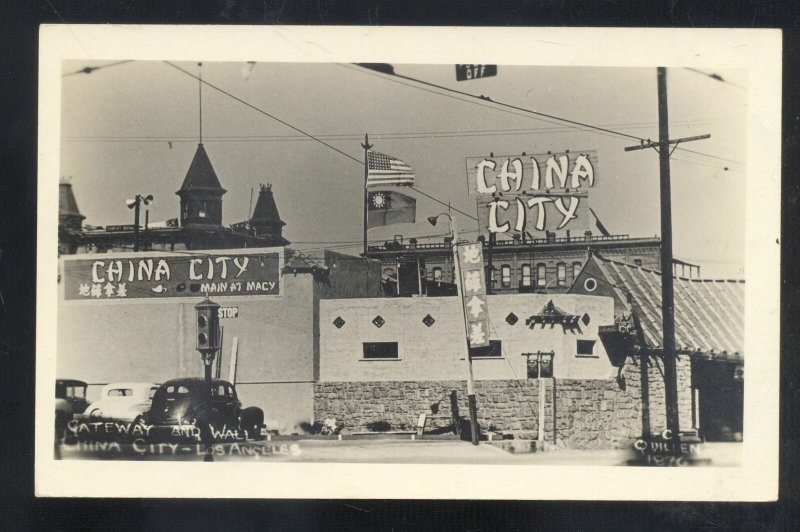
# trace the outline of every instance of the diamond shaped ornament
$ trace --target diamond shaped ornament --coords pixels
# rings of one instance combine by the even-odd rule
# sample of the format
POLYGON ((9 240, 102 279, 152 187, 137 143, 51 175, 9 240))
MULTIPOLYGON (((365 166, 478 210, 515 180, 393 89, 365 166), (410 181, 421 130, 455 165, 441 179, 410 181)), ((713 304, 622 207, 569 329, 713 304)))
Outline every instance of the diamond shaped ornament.
POLYGON ((587 312, 582 317, 581 319, 584 324, 584 325, 588 325, 590 322, 590 318, 587 312))
POLYGON ((436 320, 429 314, 428 314, 423 318, 422 322, 428 327, 431 327, 435 322, 436 320))
POLYGON ((338 316, 333 322, 333 324, 338 328, 336 329, 341 329, 345 324, 345 320, 340 316, 338 316))
POLYGON ((512 326, 516 324, 517 323, 519 318, 512 312, 511 311, 506 318, 506 322, 510 325, 512 326))
POLYGON ((385 320, 379 315, 372 320, 372 322, 376 327, 380 328, 385 324, 385 320))

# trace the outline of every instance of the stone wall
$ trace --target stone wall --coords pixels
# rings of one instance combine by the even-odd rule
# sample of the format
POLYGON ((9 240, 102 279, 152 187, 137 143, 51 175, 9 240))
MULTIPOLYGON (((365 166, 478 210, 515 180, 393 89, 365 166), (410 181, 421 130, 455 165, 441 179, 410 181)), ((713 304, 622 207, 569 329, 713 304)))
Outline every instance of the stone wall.
MULTIPOLYGON (((640 367, 629 358, 618 379, 546 379, 545 412, 544 429, 547 440, 575 448, 623 448, 643 433, 645 420, 642 398, 643 381, 640 367)), ((344 423, 344 431, 366 431, 376 427, 371 423, 386 424, 392 430, 414 429, 419 414, 426 413, 431 417, 426 430, 437 429, 444 432, 452 423, 451 394, 455 391, 459 417, 468 419, 465 382, 461 381, 408 381, 374 382, 318 382, 314 390, 314 408, 317 421, 331 416, 344 423)), ((475 382, 479 424, 483 431, 538 431, 538 415, 539 381, 534 379, 518 380, 488 380, 475 382)), ((662 373, 655 361, 648 370, 645 386, 649 387, 649 423, 651 432, 655 433, 665 429, 664 385, 662 373)), ((688 359, 681 358, 678 365, 679 403, 682 430, 691 428, 691 412, 690 365, 688 359)))

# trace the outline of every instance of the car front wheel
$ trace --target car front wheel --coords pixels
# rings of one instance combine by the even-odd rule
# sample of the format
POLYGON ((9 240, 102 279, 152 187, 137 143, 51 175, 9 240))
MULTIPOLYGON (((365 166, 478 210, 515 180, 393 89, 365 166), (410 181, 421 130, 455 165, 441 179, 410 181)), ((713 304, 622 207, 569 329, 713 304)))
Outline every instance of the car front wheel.
POLYGON ((261 432, 261 428, 264 422, 264 415, 262 410, 256 407, 250 407, 243 410, 240 419, 240 430, 245 433, 248 438, 258 440, 262 439, 261 432))

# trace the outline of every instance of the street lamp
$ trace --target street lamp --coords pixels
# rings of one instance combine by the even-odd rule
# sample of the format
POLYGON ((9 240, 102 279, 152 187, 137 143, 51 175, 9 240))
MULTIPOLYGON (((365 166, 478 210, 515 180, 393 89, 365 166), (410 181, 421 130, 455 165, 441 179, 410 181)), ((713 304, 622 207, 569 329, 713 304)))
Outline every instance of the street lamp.
POLYGON ((134 230, 134 252, 139 252, 139 228, 140 206, 143 202, 144 206, 149 206, 153 201, 153 195, 149 195, 145 196, 137 194, 134 199, 127 199, 126 203, 129 209, 135 209, 134 230))
POLYGON ((475 396, 474 383, 469 341, 467 336, 468 326, 466 311, 463 299, 462 279, 459 266, 457 246, 458 242, 458 232, 456 220, 448 213, 440 213, 439 215, 427 217, 427 221, 433 226, 436 226, 439 217, 444 216, 448 217, 451 236, 451 242, 453 253, 454 269, 458 300, 460 307, 465 329, 465 341, 466 353, 465 358, 467 373, 467 391, 471 431, 471 440, 473 445, 478 445, 477 405, 475 396))

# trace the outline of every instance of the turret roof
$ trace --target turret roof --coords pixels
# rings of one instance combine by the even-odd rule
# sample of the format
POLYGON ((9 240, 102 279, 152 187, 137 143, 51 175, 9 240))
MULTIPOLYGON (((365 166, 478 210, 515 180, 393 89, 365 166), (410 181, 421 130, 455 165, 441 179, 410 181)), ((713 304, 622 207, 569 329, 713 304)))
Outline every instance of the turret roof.
POLYGON ((202 143, 200 143, 195 154, 180 190, 176 194, 198 190, 211 191, 219 191, 224 194, 226 191, 221 185, 202 143))

